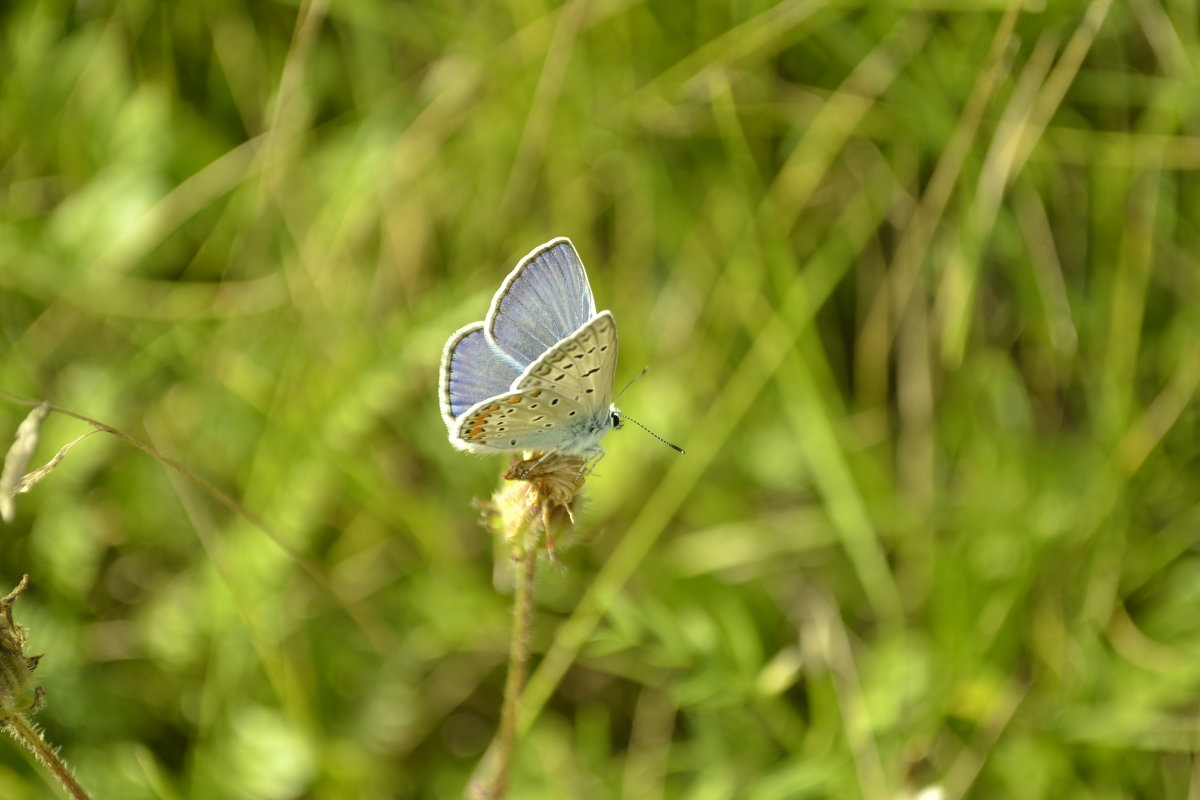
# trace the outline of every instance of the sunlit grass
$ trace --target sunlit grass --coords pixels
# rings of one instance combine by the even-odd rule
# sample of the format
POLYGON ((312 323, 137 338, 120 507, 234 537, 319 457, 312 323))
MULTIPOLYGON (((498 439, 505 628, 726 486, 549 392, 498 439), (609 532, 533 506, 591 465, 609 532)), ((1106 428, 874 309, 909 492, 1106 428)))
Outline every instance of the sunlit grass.
MULTIPOLYGON (((458 797, 498 721, 511 601, 494 583, 496 553, 472 500, 492 493, 502 462, 453 451, 437 411, 437 361, 447 335, 474 318, 518 257, 555 235, 570 235, 622 333, 619 384, 650 366, 620 406, 689 453, 682 458, 633 427, 608 436, 580 521, 595 539, 540 570, 534 660, 511 796, 669 798, 911 797, 936 786, 944 797, 1184 797, 1196 794, 1200 639, 1197 386, 1200 382, 1200 208, 1196 10, 1182 2, 1007 4, 507 4, 10 3, 0 14, 0 388, 76 410, 151 443, 238 499, 287 545, 113 437, 90 436, 27 496, 0 540, 0 586, 33 576, 18 608, 48 701, 38 719, 96 797, 458 797)), ((0 797, 47 797, 45 778, 16 748, 0 748, 0 797)), ((87 428, 51 414, 35 465, 87 428)), ((9 404, 0 414, 10 436, 28 409, 9 404)))

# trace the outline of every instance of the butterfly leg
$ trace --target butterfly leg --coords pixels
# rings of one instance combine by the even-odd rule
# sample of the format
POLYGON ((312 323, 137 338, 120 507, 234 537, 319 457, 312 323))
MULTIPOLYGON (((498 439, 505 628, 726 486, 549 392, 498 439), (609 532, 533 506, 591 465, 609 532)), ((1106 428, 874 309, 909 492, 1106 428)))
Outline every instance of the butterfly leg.
POLYGON ((553 450, 548 450, 541 455, 538 459, 529 466, 529 472, 531 472, 548 459, 551 455, 555 454, 553 450))
POLYGON ((594 449, 588 456, 581 467, 580 476, 589 476, 593 473, 600 462, 606 454, 606 451, 597 444, 594 449))

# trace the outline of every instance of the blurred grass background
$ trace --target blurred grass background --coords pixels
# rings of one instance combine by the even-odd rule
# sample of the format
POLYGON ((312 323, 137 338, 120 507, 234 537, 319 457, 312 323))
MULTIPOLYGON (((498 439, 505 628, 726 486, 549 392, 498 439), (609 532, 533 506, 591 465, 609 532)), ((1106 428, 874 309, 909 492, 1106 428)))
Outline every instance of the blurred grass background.
MULTIPOLYGON (((613 309, 623 338, 619 384, 650 365, 621 407, 689 452, 682 458, 633 428, 609 435, 582 526, 593 540, 542 571, 528 727, 513 778, 512 798, 1200 798, 1200 438, 1195 396, 1200 376, 1200 11, 1187 0, 1060 2, 544 2, 471 3, 9 0, 0 11, 0 389, 59 403, 139 436, 208 478, 267 521, 286 547, 143 454, 105 435, 88 438, 27 497, 0 539, 0 585, 34 578, 15 615, 29 627, 49 705, 37 718, 98 798, 456 798, 496 726, 506 653, 510 599, 494 585, 495 553, 471 500, 493 490, 502 459, 469 457, 450 448, 435 400, 439 351, 451 331, 478 318, 517 258, 554 235, 571 235, 588 267, 599 307, 613 309)), ((43 798, 55 792, 16 747, 0 747, 0 798, 43 798)), ((87 427, 52 415, 37 463, 87 427)), ((0 424, 12 432, 27 409, 3 403, 0 424)))

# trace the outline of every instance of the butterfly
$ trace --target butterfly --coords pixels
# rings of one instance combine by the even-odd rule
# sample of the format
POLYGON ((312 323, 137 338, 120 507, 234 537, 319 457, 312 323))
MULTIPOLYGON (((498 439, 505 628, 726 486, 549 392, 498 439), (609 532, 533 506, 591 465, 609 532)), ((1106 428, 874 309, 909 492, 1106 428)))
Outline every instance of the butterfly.
POLYGON ((612 403, 618 345, 616 324, 609 310, 597 312, 586 271, 570 239, 561 236, 537 247, 520 261, 495 293, 485 319, 456 330, 444 347, 439 388, 441 411, 454 447, 474 453, 532 451, 599 458, 605 453, 599 442, 609 430, 622 427, 622 414, 612 403))

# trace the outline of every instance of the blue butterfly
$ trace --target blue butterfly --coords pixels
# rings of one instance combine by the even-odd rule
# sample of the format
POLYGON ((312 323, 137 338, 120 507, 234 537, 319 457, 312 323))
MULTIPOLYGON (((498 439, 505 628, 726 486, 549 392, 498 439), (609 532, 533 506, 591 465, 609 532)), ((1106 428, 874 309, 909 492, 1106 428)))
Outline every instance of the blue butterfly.
POLYGON ((445 345, 441 365, 440 392, 441 411, 454 447, 476 453, 531 451, 591 457, 604 455, 599 442, 609 430, 622 427, 622 414, 612 403, 618 345, 616 325, 609 310, 597 312, 585 269, 570 240, 562 236, 540 246, 523 258, 495 293, 485 320, 467 325, 453 334, 445 345))

